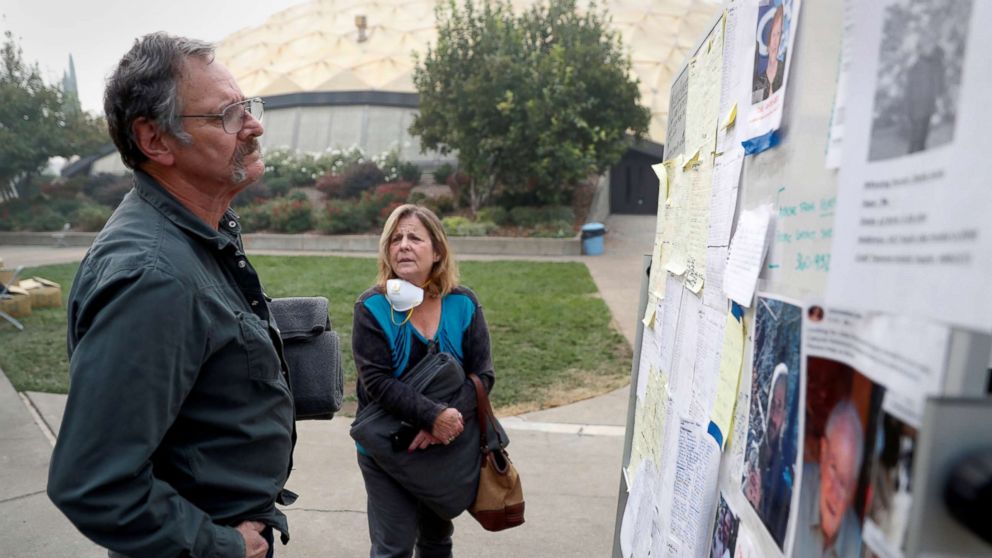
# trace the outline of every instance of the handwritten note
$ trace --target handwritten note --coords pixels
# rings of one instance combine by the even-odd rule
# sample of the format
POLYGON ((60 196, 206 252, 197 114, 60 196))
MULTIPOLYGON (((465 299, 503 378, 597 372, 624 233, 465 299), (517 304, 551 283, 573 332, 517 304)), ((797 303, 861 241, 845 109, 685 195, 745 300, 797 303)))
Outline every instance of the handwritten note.
POLYGON ((692 294, 684 294, 679 317, 678 327, 676 331, 675 356, 672 369, 669 378, 669 389, 678 406, 680 416, 686 416, 691 402, 691 391, 695 364, 699 342, 699 331, 701 300, 692 294))
POLYGON ((683 287, 675 277, 667 275, 666 296, 661 307, 659 320, 662 328, 661 335, 660 364, 662 370, 666 373, 671 373, 675 352, 676 332, 684 291, 683 287))
POLYGON ((649 526, 655 509, 654 500, 656 492, 657 480, 657 475, 653 474, 654 465, 648 461, 642 461, 637 467, 635 475, 630 479, 632 484, 628 488, 628 496, 621 525, 620 542, 622 555, 626 558, 643 556, 647 548, 643 541, 638 541, 639 535, 643 538, 643 528, 645 521, 649 526))
POLYGON ((706 159, 711 159, 715 146, 716 131, 718 127, 722 79, 724 40, 724 26, 722 20, 714 29, 700 47, 698 53, 689 61, 689 77, 687 107, 685 126, 685 143, 688 150, 700 149, 700 156, 706 159))
POLYGON ((707 307, 722 311, 727 308, 727 298, 723 290, 723 280, 725 272, 728 251, 728 247, 720 246, 707 248, 705 288, 703 292, 703 304, 707 307))
POLYGON ((699 426, 683 419, 680 425, 673 500, 671 514, 671 535, 681 542, 683 556, 699 556, 706 550, 710 531, 710 520, 714 515, 718 490, 717 486, 720 458, 720 449, 715 440, 699 426))
POLYGON ((736 233, 731 243, 723 284, 724 290, 728 297, 746 307, 750 306, 765 253, 768 228, 771 216, 771 204, 766 204, 752 210, 743 211, 738 222, 736 233))
POLYGON ((724 341, 726 310, 716 310, 702 305, 700 312, 696 358, 694 365, 692 384, 692 399, 688 418, 700 424, 709 424, 711 410, 715 400, 719 384, 721 351, 724 341))
POLYGON ((716 424, 720 431, 724 436, 724 448, 731 433, 735 404, 737 400, 740 375, 743 361, 744 345, 744 330, 742 320, 738 320, 732 313, 728 313, 725 325, 722 347, 720 351, 719 378, 717 385, 716 396, 710 416, 711 421, 716 424))
POLYGON ((687 209, 682 214, 681 230, 685 236, 686 262, 686 269, 684 275, 684 285, 695 293, 699 293, 704 283, 706 266, 705 262, 710 212, 712 181, 712 157, 707 157, 703 162, 687 173, 692 178, 687 209))
POLYGON ((730 240, 734 214, 736 209, 743 159, 743 150, 735 153, 726 153, 716 158, 715 165, 712 176, 712 184, 709 211, 709 228, 707 242, 707 246, 728 246, 730 240))

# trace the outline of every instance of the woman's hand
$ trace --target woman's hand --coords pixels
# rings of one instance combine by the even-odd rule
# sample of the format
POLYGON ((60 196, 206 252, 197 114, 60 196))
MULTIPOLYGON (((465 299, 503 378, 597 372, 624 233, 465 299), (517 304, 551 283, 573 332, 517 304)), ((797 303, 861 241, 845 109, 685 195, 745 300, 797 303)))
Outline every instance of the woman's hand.
POLYGON ((431 445, 442 444, 442 440, 438 439, 429 432, 425 430, 420 430, 416 435, 408 449, 408 452, 411 453, 418 449, 425 449, 431 445))
POLYGON ((446 445, 454 440, 464 429, 464 425, 462 415, 457 409, 449 407, 440 413, 434 422, 431 434, 442 443, 446 445))

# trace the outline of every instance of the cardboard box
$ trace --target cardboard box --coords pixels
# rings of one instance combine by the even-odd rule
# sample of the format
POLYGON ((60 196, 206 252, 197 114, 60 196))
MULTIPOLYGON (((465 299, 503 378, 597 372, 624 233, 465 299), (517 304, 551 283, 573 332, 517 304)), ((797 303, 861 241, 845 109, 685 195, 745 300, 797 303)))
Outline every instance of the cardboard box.
POLYGON ((0 284, 7 285, 13 280, 16 272, 16 270, 10 269, 5 269, 0 266, 0 284))
POLYGON ((0 310, 15 318, 21 318, 30 316, 32 312, 31 297, 26 291, 16 286, 12 286, 8 288, 8 293, 0 298, 0 310))
POLYGON ((28 293, 31 299, 32 308, 59 308, 62 304, 62 295, 60 285, 52 281, 38 277, 34 277, 29 279, 22 280, 16 285, 28 293))

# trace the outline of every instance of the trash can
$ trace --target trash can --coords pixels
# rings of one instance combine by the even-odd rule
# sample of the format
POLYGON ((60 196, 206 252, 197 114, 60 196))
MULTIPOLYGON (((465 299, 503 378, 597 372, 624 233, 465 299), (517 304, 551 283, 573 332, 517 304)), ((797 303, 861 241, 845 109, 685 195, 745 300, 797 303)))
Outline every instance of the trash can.
POLYGON ((604 236, 607 231, 606 227, 601 223, 595 222, 591 222, 582 226, 581 231, 582 250, 585 255, 599 255, 603 254, 604 248, 604 236))

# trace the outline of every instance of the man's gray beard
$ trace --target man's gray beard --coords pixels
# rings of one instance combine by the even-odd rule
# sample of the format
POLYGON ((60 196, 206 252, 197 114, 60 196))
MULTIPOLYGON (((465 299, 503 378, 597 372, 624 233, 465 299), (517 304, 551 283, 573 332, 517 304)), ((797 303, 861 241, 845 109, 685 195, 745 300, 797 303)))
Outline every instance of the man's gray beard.
POLYGON ((248 177, 244 162, 245 157, 257 151, 261 150, 257 138, 253 138, 249 141, 238 146, 233 162, 232 179, 235 184, 241 184, 245 182, 248 177))

